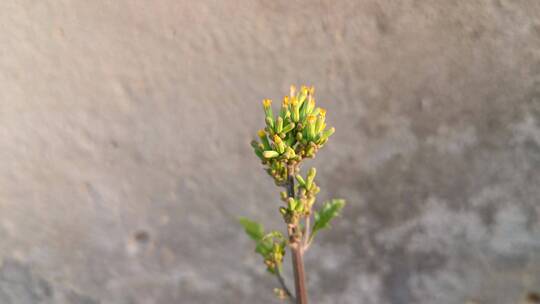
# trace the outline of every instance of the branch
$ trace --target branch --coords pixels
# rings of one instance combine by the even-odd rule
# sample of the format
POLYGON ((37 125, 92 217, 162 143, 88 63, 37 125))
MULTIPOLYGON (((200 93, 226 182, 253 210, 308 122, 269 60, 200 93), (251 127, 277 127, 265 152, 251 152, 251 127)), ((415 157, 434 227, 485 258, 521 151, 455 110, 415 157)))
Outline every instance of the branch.
POLYGON ((310 215, 309 213, 305 219, 305 229, 303 237, 303 250, 305 251, 308 249, 309 245, 309 241, 311 233, 310 230, 310 223, 311 213, 310 215))
MULTIPOLYGON (((302 240, 297 238, 298 223, 293 224, 289 224, 288 230, 289 238, 289 247, 291 252, 295 286, 295 293, 297 304, 308 304, 306 285, 305 282, 305 273, 303 259, 303 251, 302 240)), ((296 168, 294 165, 288 165, 288 176, 286 185, 288 197, 295 198, 294 187, 294 180, 293 175, 296 168)))
POLYGON ((276 269, 275 273, 278 280, 281 286, 281 287, 285 292, 288 297, 292 303, 295 303, 296 301, 295 297, 292 294, 286 284, 284 279, 281 274, 279 267, 274 268, 276 269))

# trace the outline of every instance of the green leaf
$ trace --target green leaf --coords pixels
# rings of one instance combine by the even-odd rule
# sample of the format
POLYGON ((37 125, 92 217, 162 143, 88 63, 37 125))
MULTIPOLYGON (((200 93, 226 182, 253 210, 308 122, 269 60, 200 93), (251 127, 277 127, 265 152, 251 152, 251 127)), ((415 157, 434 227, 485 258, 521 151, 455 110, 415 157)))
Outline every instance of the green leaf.
POLYGON ((264 226, 256 222, 250 220, 242 216, 239 220, 240 224, 244 227, 246 234, 248 234, 253 240, 258 241, 262 239, 264 235, 264 226))
POLYGON ((264 257, 266 258, 272 251, 273 247, 273 243, 272 240, 268 239, 264 240, 262 240, 258 241, 256 247, 255 251, 260 254, 264 257))
POLYGON ((272 231, 268 233, 261 239, 265 240, 270 239, 284 240, 285 239, 283 235, 280 231, 272 231))
POLYGON ((333 218, 339 215, 339 213, 345 205, 347 203, 342 199, 334 199, 329 202, 326 202, 320 211, 314 213, 314 217, 315 221, 312 232, 311 239, 315 236, 317 232, 330 226, 330 223, 333 218))
POLYGON ((265 258, 268 258, 269 254, 278 249, 284 246, 285 238, 281 232, 277 231, 272 231, 258 239, 257 242, 255 251, 260 254, 265 258))

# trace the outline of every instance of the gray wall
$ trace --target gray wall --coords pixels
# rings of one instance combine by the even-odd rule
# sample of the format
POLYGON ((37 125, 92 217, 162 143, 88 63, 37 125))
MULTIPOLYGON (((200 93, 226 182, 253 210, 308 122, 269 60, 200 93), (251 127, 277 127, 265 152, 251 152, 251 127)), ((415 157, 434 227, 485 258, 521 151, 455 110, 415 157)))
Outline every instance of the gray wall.
POLYGON ((308 281, 312 303, 520 303, 529 292, 540 292, 540 0, 434 1, 266 1, 50 1, 10 0, 0 3, 0 283, 0 303, 108 303, 113 304, 226 303, 278 303, 271 291, 277 282, 264 272, 261 261, 234 218, 241 214, 264 222, 267 227, 282 228, 278 214, 278 192, 250 149, 249 141, 263 124, 262 98, 281 99, 291 83, 315 85, 318 102, 329 110, 328 119, 338 130, 328 145, 310 164, 318 167, 323 199, 339 196, 350 201, 340 221, 322 235, 307 256, 308 281))

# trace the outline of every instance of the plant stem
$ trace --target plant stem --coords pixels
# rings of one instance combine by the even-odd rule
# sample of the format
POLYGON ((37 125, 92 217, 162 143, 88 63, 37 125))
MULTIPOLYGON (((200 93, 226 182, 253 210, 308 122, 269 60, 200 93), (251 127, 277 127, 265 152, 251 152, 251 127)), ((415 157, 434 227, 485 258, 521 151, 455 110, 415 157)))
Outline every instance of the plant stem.
POLYGON ((296 300, 295 298, 290 291, 285 282, 284 279, 281 274, 280 267, 276 267, 276 276, 282 288, 285 292, 289 299, 294 303, 296 300))
MULTIPOLYGON (((290 225, 288 229, 292 259, 292 262, 295 284, 296 304, 308 304, 307 293, 307 289, 305 283, 305 275, 303 259, 303 245, 302 238, 298 238, 299 229, 298 225, 290 225)), ((295 166, 289 166, 288 170, 287 191, 289 197, 295 198, 294 187, 294 180, 293 176, 295 171, 295 166)))
POLYGON ((303 242, 302 247, 303 245, 303 250, 306 251, 308 247, 308 243, 310 238, 310 222, 311 214, 308 214, 306 217, 305 222, 305 226, 303 238, 303 242))

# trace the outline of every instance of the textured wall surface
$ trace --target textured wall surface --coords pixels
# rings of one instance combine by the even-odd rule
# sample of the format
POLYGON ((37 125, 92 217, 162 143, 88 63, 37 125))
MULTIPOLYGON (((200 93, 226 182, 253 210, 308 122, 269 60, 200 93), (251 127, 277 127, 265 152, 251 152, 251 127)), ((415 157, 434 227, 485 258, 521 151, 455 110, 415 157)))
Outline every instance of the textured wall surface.
POLYGON ((2 0, 0 10, 0 304, 67 304, 278 303, 270 291, 277 283, 265 271, 251 244, 235 220, 241 214, 264 222, 267 227, 280 228, 278 192, 252 152, 248 142, 263 123, 261 98, 281 99, 291 83, 315 85, 318 101, 329 110, 328 121, 338 129, 328 146, 309 165, 318 166, 323 199, 339 196, 350 201, 342 218, 323 234, 307 255, 308 283, 312 303, 329 304, 468 303, 523 303, 529 292, 540 292, 540 0, 376 1, 262 1, 2 0))

